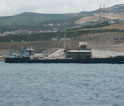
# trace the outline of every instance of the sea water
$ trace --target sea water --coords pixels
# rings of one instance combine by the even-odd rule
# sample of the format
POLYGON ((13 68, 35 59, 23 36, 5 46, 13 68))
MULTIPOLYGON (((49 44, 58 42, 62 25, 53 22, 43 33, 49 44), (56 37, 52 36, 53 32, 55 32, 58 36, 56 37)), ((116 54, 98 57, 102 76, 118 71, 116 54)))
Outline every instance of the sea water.
POLYGON ((112 64, 10 64, 0 63, 0 106, 124 106, 124 65, 112 64))

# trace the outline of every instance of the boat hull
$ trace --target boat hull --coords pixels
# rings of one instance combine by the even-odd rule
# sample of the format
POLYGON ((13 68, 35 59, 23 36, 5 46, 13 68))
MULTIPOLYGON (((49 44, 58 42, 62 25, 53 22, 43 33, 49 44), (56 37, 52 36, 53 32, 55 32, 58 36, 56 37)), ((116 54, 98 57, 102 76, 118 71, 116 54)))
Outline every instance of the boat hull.
POLYGON ((124 57, 122 58, 98 58, 84 59, 46 59, 42 60, 38 59, 22 58, 7 58, 5 59, 5 63, 82 63, 87 64, 100 63, 115 64, 124 64, 124 57))

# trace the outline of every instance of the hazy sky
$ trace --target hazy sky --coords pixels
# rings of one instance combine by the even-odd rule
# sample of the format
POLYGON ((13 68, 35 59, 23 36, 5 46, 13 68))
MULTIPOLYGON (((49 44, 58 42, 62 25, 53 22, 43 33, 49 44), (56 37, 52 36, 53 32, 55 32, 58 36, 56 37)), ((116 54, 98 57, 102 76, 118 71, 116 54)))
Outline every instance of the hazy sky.
POLYGON ((0 0, 0 16, 12 15, 17 14, 24 12, 30 12, 47 13, 71 13, 83 11, 87 11, 94 10, 98 8, 100 3, 103 4, 105 3, 107 8, 108 7, 116 4, 124 4, 124 0, 0 0))

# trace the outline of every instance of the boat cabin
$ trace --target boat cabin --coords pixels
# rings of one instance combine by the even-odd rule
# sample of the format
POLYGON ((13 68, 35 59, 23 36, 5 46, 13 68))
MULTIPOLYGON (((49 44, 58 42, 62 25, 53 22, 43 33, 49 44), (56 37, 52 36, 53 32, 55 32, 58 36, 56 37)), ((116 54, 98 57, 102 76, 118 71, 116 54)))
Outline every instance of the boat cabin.
POLYGON ((65 50, 65 58, 78 59, 88 59, 92 57, 92 54, 91 49, 87 49, 87 43, 85 42, 80 42, 79 44, 79 48, 77 49, 69 49, 65 50))
POLYGON ((19 53, 19 57, 21 57, 25 58, 29 57, 34 54, 34 49, 30 48, 25 49, 27 50, 21 50, 19 53))

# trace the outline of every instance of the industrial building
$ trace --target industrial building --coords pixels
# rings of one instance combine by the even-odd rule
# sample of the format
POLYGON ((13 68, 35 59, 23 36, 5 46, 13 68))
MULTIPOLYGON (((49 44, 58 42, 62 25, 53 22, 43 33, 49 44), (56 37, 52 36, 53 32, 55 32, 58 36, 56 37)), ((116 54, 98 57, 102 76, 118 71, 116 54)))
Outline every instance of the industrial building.
POLYGON ((87 59, 92 57, 92 53, 90 48, 89 50, 87 47, 87 42, 80 42, 79 44, 79 48, 77 49, 69 49, 65 50, 65 58, 78 59, 87 59))

